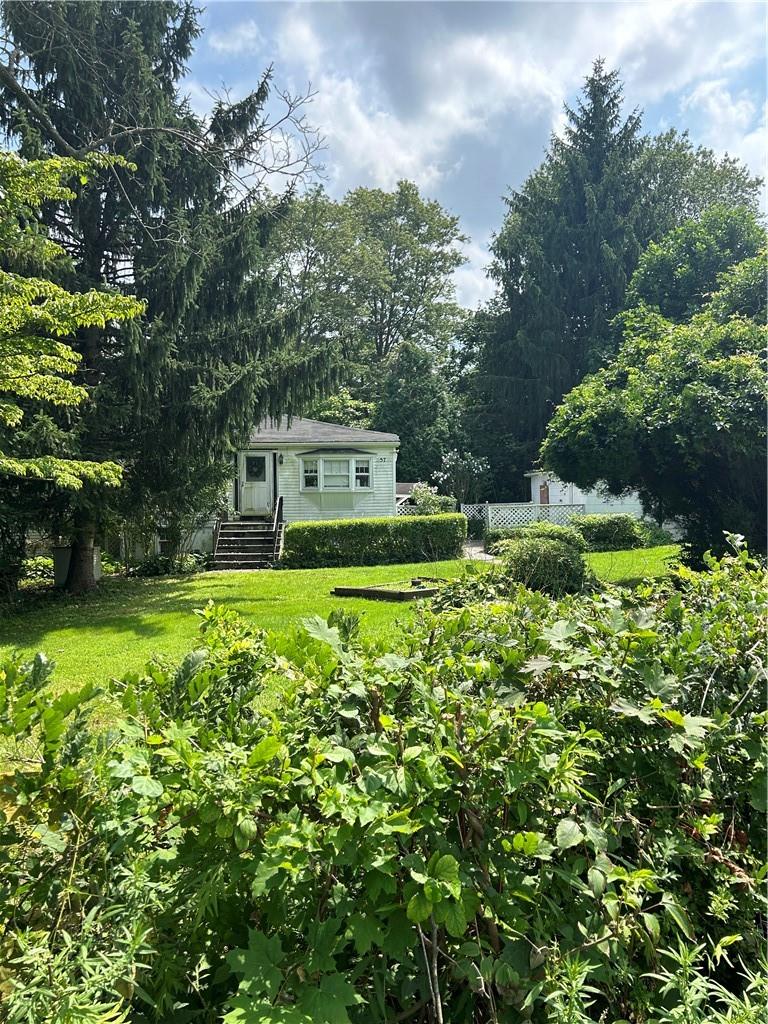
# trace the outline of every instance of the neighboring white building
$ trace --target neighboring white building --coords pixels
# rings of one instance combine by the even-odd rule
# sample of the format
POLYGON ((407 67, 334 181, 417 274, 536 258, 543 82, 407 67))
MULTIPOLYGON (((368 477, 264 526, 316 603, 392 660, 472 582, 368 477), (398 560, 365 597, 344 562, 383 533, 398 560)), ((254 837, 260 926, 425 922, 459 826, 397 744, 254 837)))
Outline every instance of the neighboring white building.
POLYGON ((530 480, 531 502, 535 504, 552 505, 560 504, 573 505, 584 504, 585 514, 604 513, 627 513, 640 519, 643 515, 643 510, 636 492, 622 497, 605 496, 596 490, 583 490, 574 484, 563 482, 553 474, 542 470, 532 470, 524 475, 530 480))

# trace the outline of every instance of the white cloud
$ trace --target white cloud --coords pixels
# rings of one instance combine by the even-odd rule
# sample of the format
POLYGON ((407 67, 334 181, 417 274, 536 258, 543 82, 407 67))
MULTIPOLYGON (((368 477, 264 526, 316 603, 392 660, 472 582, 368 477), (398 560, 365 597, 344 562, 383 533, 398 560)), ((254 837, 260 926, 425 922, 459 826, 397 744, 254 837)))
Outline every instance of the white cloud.
POLYGON ((241 22, 224 31, 213 31, 207 37, 209 46, 218 53, 231 55, 248 54, 255 54, 262 49, 264 42, 263 36, 255 20, 251 19, 241 22))
POLYGON ((308 77, 313 78, 318 74, 324 56, 325 48, 319 35, 306 15, 297 9, 290 9, 283 18, 277 30, 276 39, 280 60, 290 65, 301 65, 308 77))
POLYGON ((681 99, 680 110, 693 116, 701 124, 697 136, 706 144, 717 151, 741 158, 755 173, 765 173, 766 150, 768 146, 768 133, 766 129, 766 112, 760 108, 759 100, 747 90, 733 93, 724 77, 701 82, 681 99))
MULTIPOLYGON (((304 5, 289 8, 278 26, 277 39, 281 60, 294 70, 301 66, 317 93, 313 114, 327 138, 330 176, 340 190, 360 182, 390 188, 398 178, 409 177, 423 187, 431 187, 461 166, 456 147, 472 145, 472 139, 492 136, 502 117, 511 113, 530 121, 544 119, 551 131, 562 130, 564 100, 575 93, 597 54, 604 55, 609 67, 620 66, 629 98, 640 105, 656 102, 683 89, 692 89, 719 67, 729 72, 745 67, 762 53, 762 14, 751 4, 703 5, 690 0, 666 0, 654 3, 578 4, 566 7, 510 5, 510 28, 495 31, 458 29, 444 34, 434 44, 409 50, 402 60, 413 62, 407 69, 419 84, 408 107, 397 112, 388 92, 388 75, 398 75, 390 55, 373 63, 369 47, 355 47, 352 36, 338 33, 338 21, 324 21, 321 8, 304 5), (568 11, 558 21, 555 11, 568 11)), ((744 146, 759 145, 746 139, 744 146)))
POLYGON ((495 285, 487 276, 486 269, 490 261, 488 246, 479 244, 475 241, 470 241, 462 245, 462 251, 469 261, 453 273, 458 303, 466 308, 475 308, 492 297, 495 292, 495 285))

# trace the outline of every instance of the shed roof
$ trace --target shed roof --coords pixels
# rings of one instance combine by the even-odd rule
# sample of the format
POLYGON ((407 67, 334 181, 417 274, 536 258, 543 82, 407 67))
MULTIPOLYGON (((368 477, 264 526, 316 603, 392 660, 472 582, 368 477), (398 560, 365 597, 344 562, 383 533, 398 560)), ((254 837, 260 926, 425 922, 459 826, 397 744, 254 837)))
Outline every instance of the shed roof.
POLYGON ((282 417, 278 419, 266 419, 251 434, 249 439, 252 444, 269 444, 290 443, 323 445, 332 444, 366 444, 381 443, 398 444, 400 440, 397 434, 355 428, 333 423, 329 423, 301 417, 282 417))

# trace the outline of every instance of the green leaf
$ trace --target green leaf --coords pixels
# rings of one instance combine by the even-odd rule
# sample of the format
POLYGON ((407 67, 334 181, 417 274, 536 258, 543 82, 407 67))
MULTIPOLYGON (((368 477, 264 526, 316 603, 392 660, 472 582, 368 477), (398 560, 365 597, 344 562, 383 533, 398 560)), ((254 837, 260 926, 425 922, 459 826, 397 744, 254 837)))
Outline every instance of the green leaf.
POLYGON ((604 893, 606 885, 605 875, 598 869, 593 867, 588 871, 588 878, 589 886, 595 897, 599 899, 604 893))
POLYGON ((371 915, 355 914, 349 919, 349 926, 357 954, 365 954, 375 945, 380 946, 383 938, 381 928, 377 919, 371 915))
POLYGON ((331 647, 337 654, 343 654, 343 647, 339 628, 330 626, 322 617, 316 615, 302 620, 302 625, 309 636, 331 647))
POLYGON ((658 919, 655 915, 643 912, 641 916, 647 932, 651 940, 654 945, 658 944, 660 937, 660 927, 658 919))
POLYGON ((163 784, 147 775, 137 775, 133 777, 131 785, 132 790, 139 795, 151 798, 159 798, 163 793, 163 784))
POLYGON ((652 710, 648 708, 642 708, 622 698, 618 698, 610 705, 610 710, 624 716, 637 718, 645 724, 651 725, 654 720, 654 714, 652 710))
POLYGON ((457 860, 451 855, 447 854, 440 857, 435 864, 432 873, 433 877, 443 883, 454 898, 458 898, 461 893, 461 884, 459 878, 459 866, 457 860))
POLYGON ((411 899, 407 906, 407 918, 415 923, 420 923, 428 919, 432 915, 433 905, 423 892, 417 892, 411 899))
POLYGON ((662 898, 662 903, 667 913, 678 928, 689 940, 693 941, 694 937, 692 926, 687 914, 679 904, 669 894, 665 894, 662 898))
POLYGON ((451 936, 458 938, 464 934, 467 928, 467 919, 463 905, 461 902, 450 903, 445 914, 445 925, 446 929, 451 936))
POLYGON ((264 738, 254 747, 249 756, 248 760, 249 766, 255 766, 262 763, 266 763, 275 757, 282 747, 282 741, 277 737, 272 735, 264 738))
POLYGON ((232 951, 226 956, 226 960, 234 974, 242 977, 247 983, 247 991, 253 998, 260 997, 273 998, 282 983, 283 975, 279 968, 283 955, 280 941, 276 936, 268 937, 257 930, 250 930, 248 948, 244 949, 240 948, 232 951))
POLYGON ((584 838, 584 834, 578 824, 573 819, 567 818, 563 818, 558 824, 556 831, 556 843, 559 849, 568 849, 580 843, 584 838))
POLYGON ((349 1024, 350 1020, 346 1008, 362 1002, 351 984, 339 973, 322 976, 319 987, 305 987, 298 996, 296 1008, 306 1014, 313 1024, 349 1024))

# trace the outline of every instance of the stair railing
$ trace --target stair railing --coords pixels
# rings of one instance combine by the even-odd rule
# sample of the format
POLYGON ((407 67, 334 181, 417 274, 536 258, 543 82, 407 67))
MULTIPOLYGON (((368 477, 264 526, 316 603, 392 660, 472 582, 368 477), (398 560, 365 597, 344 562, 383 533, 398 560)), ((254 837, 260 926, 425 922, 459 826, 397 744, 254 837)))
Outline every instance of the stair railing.
POLYGON ((273 518, 272 527, 274 541, 273 550, 273 564, 277 562, 279 554, 278 548, 279 546, 279 538, 280 532, 279 527, 282 521, 282 511, 283 495, 277 497, 273 518))
POLYGON ((220 529, 222 521, 221 517, 217 516, 215 520, 214 526, 213 537, 213 553, 215 557, 217 549, 220 529))

